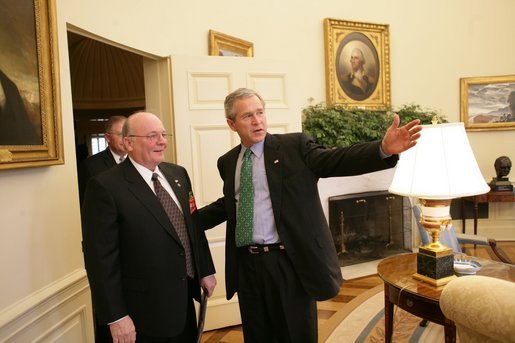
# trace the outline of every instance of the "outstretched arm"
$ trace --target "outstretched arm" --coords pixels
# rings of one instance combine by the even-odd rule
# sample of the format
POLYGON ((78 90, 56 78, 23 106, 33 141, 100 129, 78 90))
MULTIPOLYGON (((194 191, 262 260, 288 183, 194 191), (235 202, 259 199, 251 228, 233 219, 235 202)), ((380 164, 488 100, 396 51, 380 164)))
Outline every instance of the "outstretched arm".
POLYGON ((398 154, 411 148, 416 145, 417 141, 420 137, 422 128, 419 124, 421 120, 416 119, 399 128, 400 120, 399 115, 395 115, 392 123, 386 132, 381 144, 381 147, 384 153, 388 155, 398 154))

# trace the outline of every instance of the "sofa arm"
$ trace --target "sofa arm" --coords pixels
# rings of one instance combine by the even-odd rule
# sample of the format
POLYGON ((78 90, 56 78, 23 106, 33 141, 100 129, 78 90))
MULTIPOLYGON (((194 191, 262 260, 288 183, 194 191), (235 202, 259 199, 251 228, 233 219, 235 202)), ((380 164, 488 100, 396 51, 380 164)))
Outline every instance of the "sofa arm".
POLYGON ((483 276, 462 276, 448 283, 443 290, 440 299, 440 307, 445 316, 455 322, 461 342, 515 342, 515 283, 499 279, 483 276))

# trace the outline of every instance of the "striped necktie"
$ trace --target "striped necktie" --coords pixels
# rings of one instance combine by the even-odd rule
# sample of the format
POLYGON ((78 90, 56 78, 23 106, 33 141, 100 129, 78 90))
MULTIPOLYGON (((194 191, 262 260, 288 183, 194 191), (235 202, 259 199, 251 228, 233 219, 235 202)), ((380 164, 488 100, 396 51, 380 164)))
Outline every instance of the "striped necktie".
POLYGON ((190 242, 184 217, 178 206, 168 192, 164 189, 159 180, 157 173, 153 173, 152 178, 156 194, 167 214, 174 228, 184 249, 185 254, 187 275, 192 278, 194 277, 193 259, 191 249, 190 242))
POLYGON ((236 246, 239 247, 253 244, 253 223, 254 203, 253 198, 254 192, 252 178, 252 158, 251 160, 252 151, 248 148, 244 154, 240 175, 240 186, 238 208, 237 212, 236 237, 236 246))

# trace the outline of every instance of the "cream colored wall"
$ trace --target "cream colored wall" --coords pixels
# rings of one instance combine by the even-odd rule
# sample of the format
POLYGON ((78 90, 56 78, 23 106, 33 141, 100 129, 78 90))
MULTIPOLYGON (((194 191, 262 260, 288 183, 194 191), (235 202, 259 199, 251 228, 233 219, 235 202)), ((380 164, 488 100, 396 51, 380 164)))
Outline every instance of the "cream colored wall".
MULTIPOLYGON (((256 57, 286 59, 297 69, 302 81, 298 91, 306 100, 312 96, 316 102, 325 100, 325 72, 324 65, 323 18, 328 17, 349 20, 390 24, 391 90, 394 108, 409 103, 416 103, 439 111, 451 121, 459 121, 459 78, 465 77, 515 74, 513 59, 515 45, 511 44, 515 30, 515 22, 511 16, 515 11, 515 3, 511 0, 496 0, 489 2, 481 0, 425 0, 417 1, 401 0, 385 1, 377 0, 355 1, 328 0, 322 1, 297 0, 281 1, 209 1, 193 0, 188 2, 151 0, 147 1, 126 0, 100 1, 67 0, 58 2, 63 19, 79 27, 128 46, 157 55, 208 55, 207 32, 211 29, 252 41, 256 57)), ((498 155, 506 154, 515 160, 515 145, 510 131, 490 132, 470 132, 469 137, 485 178, 489 179, 494 174, 493 162, 498 155), (499 143, 491 144, 494 137, 499 143)))
MULTIPOLYGON (((207 55, 207 32, 212 29, 254 42, 255 56, 288 60, 299 75, 298 93, 305 99, 313 97, 316 103, 325 99, 323 19, 327 17, 390 25, 391 92, 393 105, 397 107, 412 102, 441 111, 451 121, 459 121, 459 77, 515 74, 513 37, 515 33, 515 2, 511 0, 419 0, 370 0, 358 1, 324 0, 201 1, 137 0, 56 0, 57 5, 61 90, 66 164, 60 166, 0 172, 0 258, 0 331, 8 309, 56 281, 83 268, 74 145, 70 79, 65 25, 70 24, 121 44, 155 55, 207 55)), ((512 131, 496 132, 470 132, 469 137, 485 179, 489 180, 493 174, 493 160, 503 153, 515 160, 515 136, 512 131)))

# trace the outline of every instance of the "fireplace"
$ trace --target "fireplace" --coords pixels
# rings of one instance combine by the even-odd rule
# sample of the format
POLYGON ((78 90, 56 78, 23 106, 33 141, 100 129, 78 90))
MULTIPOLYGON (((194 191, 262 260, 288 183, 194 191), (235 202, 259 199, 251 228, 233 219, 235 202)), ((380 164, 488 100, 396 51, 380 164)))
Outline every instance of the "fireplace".
POLYGON ((329 197, 329 223, 341 267, 375 260, 400 253, 411 252, 412 242, 411 208, 409 199, 398 195, 391 194, 386 191, 360 193, 329 197))

